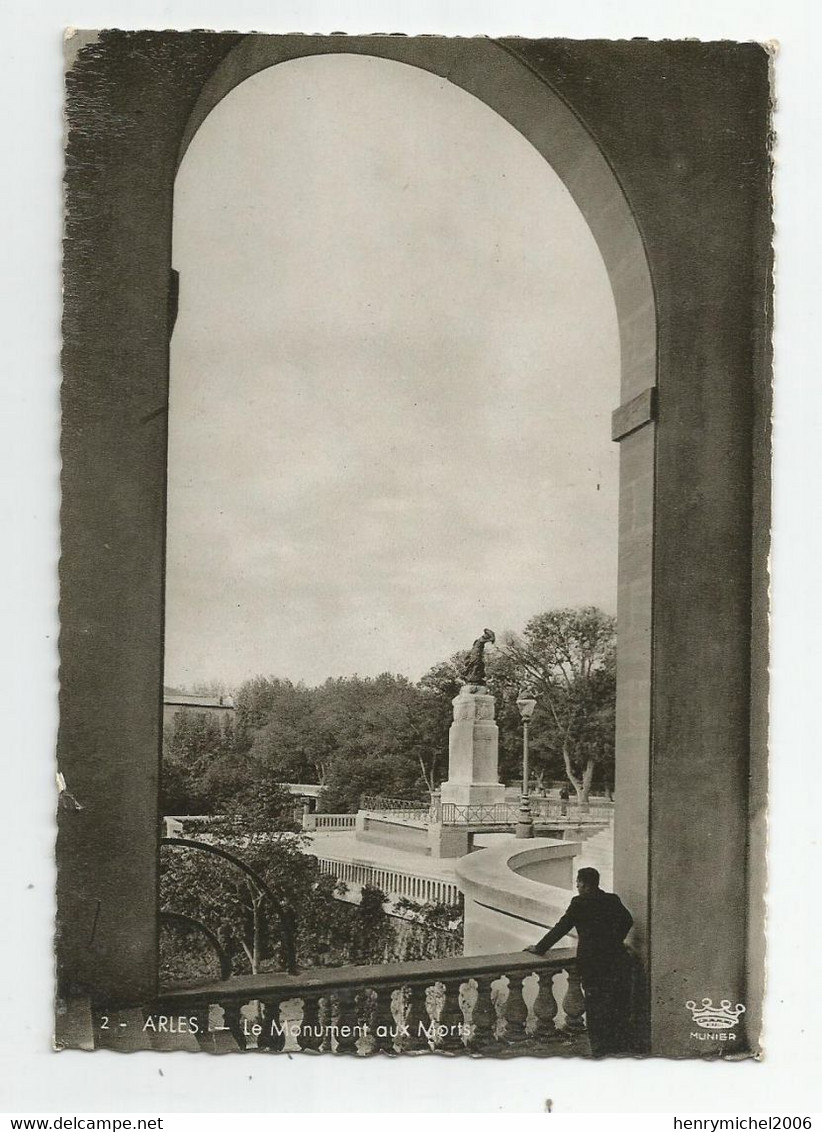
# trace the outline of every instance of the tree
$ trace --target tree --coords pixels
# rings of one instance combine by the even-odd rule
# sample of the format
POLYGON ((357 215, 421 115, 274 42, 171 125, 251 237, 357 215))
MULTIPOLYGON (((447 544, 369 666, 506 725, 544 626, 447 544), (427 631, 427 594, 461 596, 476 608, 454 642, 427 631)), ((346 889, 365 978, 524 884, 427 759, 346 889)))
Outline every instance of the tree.
POLYGON ((166 758, 163 760, 160 787, 160 811, 162 815, 180 815, 199 812, 199 797, 189 775, 178 761, 166 758))
POLYGON ((246 796, 266 779, 265 769, 250 755, 230 750, 219 755, 207 765, 197 784, 200 801, 200 812, 211 814, 220 815, 236 803, 238 798, 246 796))
MULTIPOLYGON (((452 954, 459 945, 459 910, 415 905, 415 922, 410 925, 393 919, 385 912, 386 895, 374 886, 364 885, 359 903, 342 902, 347 886, 320 872, 316 859, 305 851, 305 836, 296 831, 292 820, 293 802, 287 793, 271 783, 245 796, 238 796, 219 820, 209 824, 206 846, 228 850, 233 857, 251 867, 263 883, 259 884, 230 862, 184 846, 164 845, 161 857, 162 910, 201 923, 214 933, 235 974, 246 972, 258 973, 283 965, 281 926, 262 886, 270 889, 294 933, 299 967, 399 961, 429 955, 452 954)), ((163 934, 162 971, 165 984, 214 975, 215 960, 202 934, 191 925, 175 925, 172 949, 168 930, 163 934)))
POLYGON ((272 956, 292 929, 294 911, 310 886, 317 863, 302 852, 302 840, 293 819, 293 801, 288 793, 272 782, 252 781, 224 802, 223 813, 208 827, 208 844, 224 850, 251 868, 262 884, 228 861, 183 847, 168 846, 161 869, 164 910, 180 913, 210 924, 235 965, 240 954, 246 957, 252 973, 258 973, 262 960, 272 956), (277 913, 267 892, 271 892, 281 913, 278 932, 271 927, 277 913))
POLYGON ((316 692, 301 683, 295 684, 290 681, 272 678, 267 681, 263 709, 258 705, 254 723, 250 733, 250 753, 279 781, 322 783, 328 754, 326 738, 315 720, 316 692))
POLYGON ((398 934, 395 961, 405 962, 414 960, 440 958, 461 954, 464 923, 464 903, 461 897, 457 905, 439 903, 423 904, 404 897, 395 902, 395 912, 404 919, 398 934))
POLYGON ((163 734, 163 760, 161 780, 161 800, 164 814, 181 814, 214 813, 215 800, 211 797, 208 783, 216 765, 233 755, 236 744, 232 720, 217 718, 213 714, 192 709, 177 712, 163 734))
MULTIPOLYGON (((557 609, 538 615, 529 621, 521 635, 505 634, 502 650, 510 682, 533 689, 541 702, 540 727, 533 727, 540 742, 549 752, 560 755, 565 772, 581 803, 587 803, 597 766, 606 771, 613 766, 615 699, 615 619, 593 606, 580 609, 557 609)), ((535 742, 535 754, 539 755, 539 746, 535 742)))
POLYGON ((237 749, 245 751, 250 749, 255 731, 265 726, 271 716, 274 706, 276 693, 271 681, 260 675, 243 683, 235 696, 237 749))
POLYGON ((426 789, 421 766, 429 753, 427 739, 420 724, 422 716, 422 693, 407 678, 385 673, 373 678, 354 677, 327 681, 317 691, 316 722, 326 739, 327 769, 321 801, 322 808, 329 812, 350 812, 358 807, 360 796, 365 793, 423 799, 426 789))
POLYGON ((458 654, 449 660, 433 666, 421 679, 418 686, 421 692, 419 727, 422 739, 420 758, 420 767, 425 786, 431 796, 439 786, 447 773, 448 732, 453 718, 451 701, 458 695, 462 682, 461 671, 466 654, 458 654))

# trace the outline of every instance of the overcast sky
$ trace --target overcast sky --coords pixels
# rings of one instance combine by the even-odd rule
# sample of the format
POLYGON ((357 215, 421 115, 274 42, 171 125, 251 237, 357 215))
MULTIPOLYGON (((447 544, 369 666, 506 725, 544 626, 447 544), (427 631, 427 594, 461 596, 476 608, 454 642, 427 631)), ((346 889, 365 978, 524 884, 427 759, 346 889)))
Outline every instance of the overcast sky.
POLYGON ((524 138, 485 105, 442 79, 403 64, 361 56, 335 55, 283 63, 244 82, 216 107, 195 136, 176 181, 173 261, 181 276, 180 312, 172 341, 165 682, 179 686, 217 677, 233 684, 258 673, 317 682, 330 675, 402 672, 413 678, 473 640, 484 627, 520 629, 529 616, 554 606, 595 603, 615 613, 617 448, 609 439, 610 414, 618 402, 618 330, 608 277, 590 231, 560 180, 524 138))

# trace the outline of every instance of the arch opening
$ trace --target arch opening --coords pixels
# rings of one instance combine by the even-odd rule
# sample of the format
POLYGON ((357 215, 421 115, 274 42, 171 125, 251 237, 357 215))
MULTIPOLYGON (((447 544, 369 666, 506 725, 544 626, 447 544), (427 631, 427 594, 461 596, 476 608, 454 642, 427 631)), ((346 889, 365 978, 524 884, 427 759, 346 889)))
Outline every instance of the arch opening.
POLYGON ((295 61, 259 72, 232 90, 200 127, 177 176, 173 261, 183 280, 171 358, 166 674, 168 684, 207 682, 228 639, 244 658, 226 677, 232 682, 272 669, 309 682, 347 673, 402 672, 414 679, 474 632, 477 619, 517 629, 545 607, 595 605, 615 613, 617 456, 609 438, 608 417, 618 395, 619 353, 617 313, 601 253, 567 188, 529 142, 488 106, 441 78, 393 61, 346 54, 295 61))
MULTIPOLYGON (((249 36, 230 52, 205 85, 184 133, 176 192, 175 215, 180 202, 189 164, 211 126, 219 131, 221 115, 231 108, 233 98, 243 100, 257 82, 264 83, 272 77, 284 83, 291 67, 326 64, 330 55, 339 66, 351 60, 372 68, 387 68, 394 82, 401 87, 400 75, 413 75, 412 83, 432 82, 439 98, 462 100, 462 106, 471 105, 487 123, 493 122, 511 147, 519 146, 518 159, 524 164, 537 162, 544 184, 551 183, 555 192, 554 205, 564 198, 565 220, 574 229, 578 249, 586 245, 591 256, 586 277, 590 291, 577 279, 579 302, 608 293, 609 313, 604 317, 604 305, 600 305, 600 318, 577 319, 577 327, 587 325, 591 342, 603 345, 603 326, 610 324, 605 336, 604 353, 611 351, 613 381, 597 387, 600 394, 610 384, 606 397, 612 407, 620 405, 613 415, 613 439, 620 440, 619 487, 611 491, 612 503, 619 497, 619 538, 611 543, 612 561, 618 556, 619 568, 615 586, 619 642, 617 669, 616 749, 619 768, 616 786, 617 816, 614 841, 614 882, 636 915, 634 941, 640 953, 647 955, 650 910, 648 873, 650 836, 649 807, 651 716, 651 669, 654 476, 655 445, 656 317, 652 285, 641 234, 624 194, 601 149, 566 103, 542 80, 527 69, 512 53, 489 40, 473 43, 470 52, 462 52, 459 42, 444 40, 422 45, 420 41, 392 39, 345 40, 323 39, 312 40, 249 36), (621 393, 617 394, 617 374, 621 393)), ((351 639, 374 642, 373 671, 394 668, 419 675, 410 659, 420 625, 443 625, 443 616, 429 616, 432 606, 450 611, 449 594, 437 593, 431 579, 445 576, 439 564, 417 575, 411 567, 397 590, 390 581, 375 603, 371 587, 347 622, 339 617, 341 588, 323 605, 298 605, 296 621, 324 627, 327 652, 323 653, 321 633, 313 639, 314 655, 333 658, 339 672, 345 667, 337 649, 339 642, 351 639), (407 610, 405 625, 397 629, 383 613, 400 608, 407 610), (404 660, 401 666, 379 644, 390 640, 404 660), (354 634, 334 628, 353 624, 357 627, 354 634)), ((459 492, 463 481, 482 486, 482 472, 471 466, 472 478, 461 465, 452 476, 457 489, 451 492, 447 474, 429 484, 428 498, 445 503, 440 516, 448 516, 448 504, 461 513, 449 521, 453 547, 459 545, 459 532, 473 529, 479 540, 491 524, 482 514, 522 515, 521 526, 541 527, 542 546, 535 552, 520 542, 518 559, 530 566, 531 577, 547 577, 544 549, 549 545, 552 519, 550 510, 533 501, 535 476, 516 485, 518 489, 502 493, 494 508, 487 510, 480 492, 474 495, 473 508, 459 492)), ((347 551, 359 541, 352 535, 358 524, 345 525, 346 511, 338 506, 333 515, 338 537, 324 539, 328 554, 354 577, 358 566, 347 551)), ((360 540, 365 546, 389 546, 396 564, 414 565, 415 546, 385 538, 386 530, 408 535, 406 529, 396 522, 392 528, 383 515, 368 529, 369 539, 360 540)), ((484 411, 474 388, 451 400, 469 408, 466 415, 480 424, 473 435, 493 436, 500 414, 486 403, 484 411)), ((524 424, 527 410, 540 402, 536 391, 545 392, 545 372, 529 386, 514 390, 513 402, 519 411, 501 431, 510 437, 524 424)), ((336 236, 338 243, 355 231, 372 238, 367 222, 378 228, 375 210, 364 217, 362 208, 358 220, 366 219, 366 227, 357 227, 357 211, 325 229, 328 247, 336 236)), ((345 447, 328 454, 314 444, 311 461, 312 473, 324 470, 326 487, 334 480, 347 455, 345 447)), ((609 449, 603 401, 594 409, 594 401, 584 395, 580 399, 580 417, 599 420, 599 441, 609 449)), ((316 546, 309 556, 297 552, 288 539, 278 541, 277 552, 291 557, 292 575, 305 574, 300 565, 318 561, 316 546)), ((538 225, 532 222, 527 259, 538 261, 551 239, 538 239, 538 225)), ((453 143, 446 157, 430 162, 430 169, 440 169, 465 152, 465 134, 453 143)), ((187 285, 208 278, 208 274, 184 269, 180 317, 186 319, 187 285)), ((345 403, 330 398, 325 408, 338 425, 352 420, 345 403)), ((468 603, 463 602, 464 639, 468 642, 475 631, 476 611, 489 608, 480 600, 469 619, 468 603)), ((174 376, 176 357, 172 354, 170 446, 174 452, 175 391, 182 389, 174 376)), ((524 617, 559 603, 555 591, 546 593, 546 599, 524 611, 524 617)), ((380 501, 390 515, 392 509, 401 513, 405 504, 390 492, 380 501)), ((174 601, 167 601, 166 659, 170 660, 169 631, 174 615, 174 601)), ((497 555, 496 571, 486 571, 484 578, 502 575, 511 556, 497 555)), ((374 503, 373 480, 361 475, 359 485, 364 496, 374 503)), ((239 158, 242 129, 227 141, 227 150, 239 158)), ((381 173, 373 136, 366 143, 374 171, 381 173)), ((515 446, 497 452, 497 465, 509 473, 508 459, 515 446)), ((390 292, 390 281, 384 269, 384 256, 379 301, 390 292)), ((344 151, 335 139, 326 138, 327 151, 339 157, 344 151)), ((481 588, 482 571, 468 571, 468 585, 481 588)), ((174 548, 169 537, 167 580, 174 577, 173 560, 174 548)), ((435 341, 419 336, 429 353, 429 363, 436 358, 435 341)), ((317 167, 311 184, 314 191, 328 170, 317 167)), ((372 381, 372 403, 383 397, 385 389, 372 381)), ((337 343, 346 343, 345 335, 338 332, 347 323, 337 315, 337 343)), ((294 296, 286 286, 277 292, 286 304, 294 296)), ((414 463, 406 458, 395 461, 392 471, 414 463)), ((322 280, 318 262, 310 263, 313 267, 315 284, 322 280)), ((521 628, 513 619, 509 616, 501 618, 506 627, 521 628)), ((411 385, 408 391, 410 403, 421 404, 411 385)), ((174 505, 169 505, 169 531, 173 526, 174 505)), ((436 234, 441 247, 448 235, 441 230, 436 234)), ((401 439, 413 447, 413 430, 401 439)), ((373 574, 370 561, 358 573, 373 574)), ((234 575, 244 582, 246 575, 243 567, 234 575)), ((480 619, 486 624, 500 619, 486 615, 480 619)), ((502 212, 508 218, 516 213, 516 206, 502 212)), ((481 221, 476 223, 474 236, 484 231, 481 221)), ((306 503, 304 515, 314 514, 312 504, 306 503)), ((175 335, 172 351, 176 351, 182 339, 175 335)), ((533 331, 539 320, 535 314, 528 329, 533 331)), ((175 219, 175 261, 179 246, 175 219)), ((528 333, 515 336, 518 342, 528 341, 528 333)), ((573 424, 569 433, 555 432, 567 440, 573 433, 573 424)), ((247 608, 248 620, 256 622, 255 613, 247 608)), ((451 340, 441 329, 438 341, 451 340)), ((517 203, 530 206, 534 202, 521 198, 517 203)), ((565 562, 573 561, 564 544, 565 562)), ((600 603, 613 609, 613 598, 600 603)), ((605 476, 595 483, 601 493, 605 476)), ((326 190, 326 197, 334 196, 334 187, 326 190)), ((463 593, 456 584, 450 594, 463 593)), ((442 431, 442 419, 432 423, 442 431)), ((573 457, 568 457, 567 466, 575 466, 573 457)), ((453 576, 463 577, 457 565, 453 576)), ((417 526, 428 534, 424 521, 417 526)), ((611 530, 616 534, 616 512, 611 530)), ((337 505, 346 492, 337 493, 337 505)), ((276 129, 284 126, 283 120, 277 120, 276 129)), ((566 533, 574 525, 565 521, 566 533)), ((447 293, 440 277, 438 287, 447 293)), ((380 433, 379 421, 372 434, 380 433)), ((586 466, 590 473, 597 461, 586 466)), ((346 183, 339 179, 335 190, 346 183)), ((463 453, 470 450, 463 440, 463 453)), ((494 357, 492 350, 482 360, 494 357)), ((267 467, 263 458, 257 467, 267 467)), ((290 645, 297 639, 292 631, 290 645)), ((239 322, 246 316, 239 310, 239 322)), ((292 380, 291 391, 299 387, 292 380)), ((268 531, 277 527, 268 522, 268 531)), ((385 472, 387 461, 380 461, 385 472)), ((462 436, 471 435, 470 427, 462 436)))

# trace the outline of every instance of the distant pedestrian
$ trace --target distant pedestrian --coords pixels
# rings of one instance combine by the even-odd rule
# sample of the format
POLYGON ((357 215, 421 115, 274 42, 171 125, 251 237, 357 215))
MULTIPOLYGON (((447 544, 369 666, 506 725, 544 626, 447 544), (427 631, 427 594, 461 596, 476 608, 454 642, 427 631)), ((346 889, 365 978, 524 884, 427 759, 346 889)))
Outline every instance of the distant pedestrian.
POLYGON ((568 803, 570 795, 567 785, 563 785, 559 791, 559 795, 561 804, 561 808, 560 812, 561 816, 567 816, 568 810, 568 803))
POLYGON ((541 955, 575 928, 578 937, 577 968, 586 997, 586 1021, 592 1053, 596 1056, 630 1052, 631 960, 623 942, 633 923, 633 918, 616 894, 603 891, 599 886, 600 874, 593 868, 581 868, 577 875, 577 896, 572 899, 565 913, 553 928, 535 945, 525 950, 541 955))

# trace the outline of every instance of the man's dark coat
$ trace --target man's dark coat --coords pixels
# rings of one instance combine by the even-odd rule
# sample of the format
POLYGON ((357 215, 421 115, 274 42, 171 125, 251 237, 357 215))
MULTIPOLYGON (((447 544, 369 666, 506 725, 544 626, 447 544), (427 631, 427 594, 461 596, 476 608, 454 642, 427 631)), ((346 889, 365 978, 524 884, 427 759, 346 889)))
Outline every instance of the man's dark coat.
POLYGON ((579 942, 577 952, 577 968, 583 982, 610 970, 615 963, 624 962, 625 952, 623 942, 633 923, 633 918, 617 895, 597 889, 594 893, 575 896, 564 914, 554 927, 537 944, 535 950, 541 955, 572 930, 576 929, 579 942))
POLYGON ((623 942, 633 923, 633 918, 617 895, 599 890, 574 897, 565 913, 557 923, 536 945, 535 950, 541 955, 574 928, 578 934, 577 969, 586 994, 586 1019, 592 1054, 597 1055, 629 1052, 631 1042, 630 1031, 630 959, 623 942))

